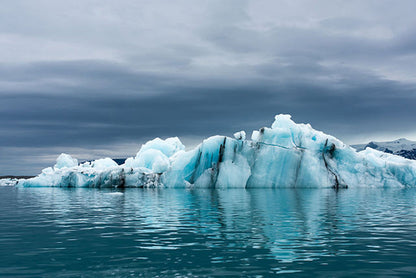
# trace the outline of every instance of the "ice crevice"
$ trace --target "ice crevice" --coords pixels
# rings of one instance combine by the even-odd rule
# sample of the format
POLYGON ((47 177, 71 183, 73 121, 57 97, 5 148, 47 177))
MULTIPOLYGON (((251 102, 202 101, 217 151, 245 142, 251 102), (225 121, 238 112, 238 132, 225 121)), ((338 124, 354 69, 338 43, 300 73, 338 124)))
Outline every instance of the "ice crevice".
POLYGON ((24 187, 44 186, 65 187, 178 187, 201 188, 240 188, 323 187, 345 188, 362 187, 414 187, 416 183, 416 161, 385 153, 368 148, 359 153, 336 138, 314 129, 308 124, 296 124, 289 115, 280 114, 276 116, 272 126, 253 131, 251 138, 247 140, 245 131, 236 132, 233 138, 218 135, 210 137, 193 149, 185 151, 185 147, 177 137, 164 139, 156 138, 142 145, 136 156, 126 159, 125 164, 119 165, 109 158, 100 159, 79 164, 77 160, 66 154, 60 154, 54 167, 45 168, 37 177, 25 180, 18 180, 17 186, 24 187))

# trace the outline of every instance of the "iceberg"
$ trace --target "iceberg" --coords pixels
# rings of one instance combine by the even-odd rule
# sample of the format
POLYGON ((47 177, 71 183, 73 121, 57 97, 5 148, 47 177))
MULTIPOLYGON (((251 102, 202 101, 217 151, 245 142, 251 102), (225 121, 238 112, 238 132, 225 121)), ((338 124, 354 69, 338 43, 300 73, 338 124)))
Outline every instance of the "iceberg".
POLYGON ((350 187, 412 187, 416 185, 416 162, 394 155, 368 148, 359 152, 334 137, 314 129, 308 124, 296 124, 289 115, 280 114, 276 116, 272 126, 253 131, 250 139, 247 140, 245 131, 236 132, 233 138, 222 136, 214 136, 207 139, 193 149, 187 151, 177 136, 164 140, 157 138, 148 142, 142 146, 136 156, 128 158, 123 165, 118 165, 110 157, 80 164, 68 154, 61 154, 58 158, 55 166, 47 168, 34 178, 18 181, 17 186, 26 187, 50 186, 57 187, 184 187, 207 188, 240 188, 323 187, 345 188, 350 187))

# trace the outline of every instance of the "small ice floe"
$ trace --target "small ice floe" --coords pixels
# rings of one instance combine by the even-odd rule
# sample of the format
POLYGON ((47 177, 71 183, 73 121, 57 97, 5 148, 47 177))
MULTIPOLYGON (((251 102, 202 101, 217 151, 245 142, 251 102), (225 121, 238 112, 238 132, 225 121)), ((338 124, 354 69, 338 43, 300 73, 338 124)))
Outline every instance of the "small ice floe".
POLYGON ((119 192, 109 192, 111 193, 106 193, 104 194, 110 195, 114 195, 119 196, 117 195, 122 195, 125 193, 119 192))

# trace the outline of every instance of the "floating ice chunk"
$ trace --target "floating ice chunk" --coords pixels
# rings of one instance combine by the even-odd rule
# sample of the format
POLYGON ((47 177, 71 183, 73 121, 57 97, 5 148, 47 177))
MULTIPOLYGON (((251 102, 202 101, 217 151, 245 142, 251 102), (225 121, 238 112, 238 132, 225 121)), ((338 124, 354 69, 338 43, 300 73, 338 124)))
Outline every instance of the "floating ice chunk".
POLYGON ((74 158, 73 159, 70 155, 63 153, 57 158, 57 159, 56 163, 54 167, 56 169, 61 169, 66 167, 67 168, 74 167, 78 165, 78 160, 74 158))
POLYGON ((125 194, 122 192, 112 192, 108 193, 105 194, 109 195, 113 195, 120 196, 125 194))

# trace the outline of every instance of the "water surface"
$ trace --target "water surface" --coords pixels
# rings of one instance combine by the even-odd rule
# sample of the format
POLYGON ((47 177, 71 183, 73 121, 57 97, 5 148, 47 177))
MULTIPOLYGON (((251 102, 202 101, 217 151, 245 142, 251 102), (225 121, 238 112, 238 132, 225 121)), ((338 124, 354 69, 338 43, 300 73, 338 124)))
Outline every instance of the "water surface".
POLYGON ((105 277, 120 276, 124 277, 225 276, 268 277, 279 274, 287 276, 305 277, 416 276, 416 189, 352 189, 336 191, 331 189, 264 189, 242 190, 128 189, 121 191, 90 189, 24 188, 0 187, 0 276, 19 277, 105 277))

